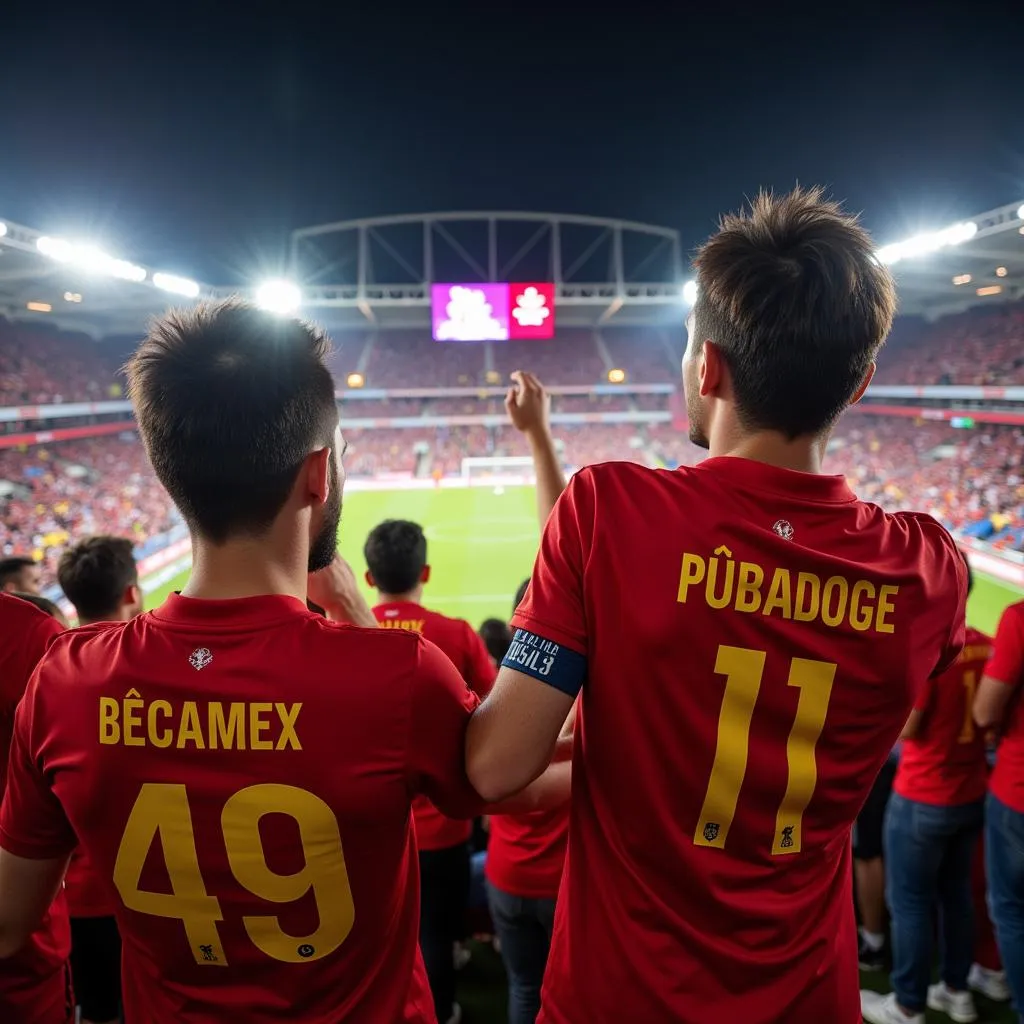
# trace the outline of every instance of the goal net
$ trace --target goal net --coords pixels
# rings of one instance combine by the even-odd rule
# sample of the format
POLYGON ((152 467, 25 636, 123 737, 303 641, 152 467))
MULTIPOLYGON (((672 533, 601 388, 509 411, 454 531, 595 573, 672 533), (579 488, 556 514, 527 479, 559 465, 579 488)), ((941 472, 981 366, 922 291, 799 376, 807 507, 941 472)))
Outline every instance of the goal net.
POLYGON ((509 482, 532 483, 534 479, 533 461, 531 457, 469 457, 463 458, 461 463, 462 477, 468 485, 496 482, 509 483, 509 482))

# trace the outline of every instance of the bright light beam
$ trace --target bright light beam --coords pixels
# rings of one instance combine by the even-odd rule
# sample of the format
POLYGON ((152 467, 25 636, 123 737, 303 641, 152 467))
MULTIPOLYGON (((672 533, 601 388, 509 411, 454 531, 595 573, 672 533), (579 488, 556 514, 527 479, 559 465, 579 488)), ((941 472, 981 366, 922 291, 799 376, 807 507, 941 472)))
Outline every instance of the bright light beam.
POLYGON ((264 282, 255 291, 256 304, 263 309, 281 315, 285 315, 295 312, 301 304, 301 292, 298 286, 289 281, 277 279, 264 282))

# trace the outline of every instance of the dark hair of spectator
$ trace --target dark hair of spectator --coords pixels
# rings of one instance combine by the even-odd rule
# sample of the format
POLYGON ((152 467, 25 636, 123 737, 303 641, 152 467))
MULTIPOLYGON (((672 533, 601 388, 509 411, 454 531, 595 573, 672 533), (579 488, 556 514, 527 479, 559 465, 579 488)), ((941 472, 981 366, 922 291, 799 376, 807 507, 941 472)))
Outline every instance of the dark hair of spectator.
POLYGON ((493 660, 500 665, 512 642, 512 633, 508 624, 498 618, 492 618, 484 621, 479 628, 479 634, 493 660))
POLYGON ((11 582, 17 582, 23 571, 37 564, 34 559, 24 556, 8 556, 0 559, 0 588, 11 582))
POLYGON ((65 595, 75 608, 81 621, 96 621, 115 615, 118 611, 128 588, 138 583, 138 574, 131 540, 110 536, 92 536, 65 550, 60 557, 57 571, 58 581, 65 595))
POLYGON ((67 621, 60 607, 53 601, 45 597, 40 595, 21 592, 13 592, 9 595, 31 604, 63 625, 67 626, 67 621))
POLYGON ((427 564, 427 542, 422 527, 414 522, 401 520, 386 520, 372 530, 364 544, 364 555, 367 566, 377 588, 383 593, 391 595, 401 595, 413 590, 421 580, 423 570, 427 564))
POLYGON ((150 331, 126 366, 129 395, 134 405, 139 429, 155 471, 193 531, 218 544, 236 535, 259 536, 266 532, 287 501, 304 460, 314 449, 333 446, 338 417, 332 375, 325 362, 330 342, 320 329, 292 318, 278 317, 235 299, 171 312, 153 321, 150 331))
POLYGON ((693 313, 696 344, 709 340, 718 347, 728 368, 740 421, 749 430, 775 430, 788 438, 819 434, 831 427, 857 391, 890 330, 897 305, 892 274, 876 260, 874 242, 855 216, 847 215, 837 203, 824 199, 821 188, 798 188, 782 196, 762 191, 744 212, 723 216, 718 231, 701 247, 695 259, 698 291, 693 313))

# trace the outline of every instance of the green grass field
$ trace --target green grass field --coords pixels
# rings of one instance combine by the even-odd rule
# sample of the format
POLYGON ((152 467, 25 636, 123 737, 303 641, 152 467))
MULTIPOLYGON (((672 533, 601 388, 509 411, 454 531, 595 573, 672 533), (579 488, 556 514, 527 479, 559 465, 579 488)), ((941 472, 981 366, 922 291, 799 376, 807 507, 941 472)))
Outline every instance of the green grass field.
MULTIPOLYGON (((539 537, 532 487, 509 488, 497 495, 490 487, 464 489, 378 492, 353 491, 346 495, 340 534, 340 550, 360 576, 365 569, 361 550, 368 532, 384 518, 405 518, 420 522, 427 532, 432 575, 424 600, 431 608, 469 620, 476 627, 487 617, 509 618, 516 588, 530 573, 539 537)), ((504 1024, 506 1019, 504 975, 498 958, 488 947, 474 946, 474 957, 460 979, 459 998, 464 1008, 466 1024, 504 1024)), ((1021 598, 1021 593, 987 577, 977 575, 969 609, 970 624, 991 634, 1005 605, 1021 598)), ((1015 1019, 1009 1009, 978 999, 981 1021, 1008 1024, 1015 1019)), ((147 607, 156 607, 171 590, 180 589, 187 579, 187 572, 147 595, 147 607)), ((864 985, 886 992, 888 977, 876 974, 863 976, 864 985)), ((927 1021, 938 1024, 949 1019, 929 1011, 927 1021)))
MULTIPOLYGON (((530 574, 539 537, 532 487, 508 488, 498 495, 489 487, 463 489, 434 489, 418 491, 355 491, 346 493, 340 535, 340 550, 360 576, 365 569, 361 550, 368 532, 386 518, 406 518, 422 523, 427 533, 432 576, 424 601, 433 609, 468 620, 477 627, 487 617, 509 618, 516 588, 530 574)), ((988 577, 977 575, 969 609, 969 621, 977 628, 992 634, 1004 607, 1021 597, 1021 593, 988 577)), ((147 607, 156 607, 170 591, 181 588, 187 578, 187 572, 147 595, 147 607)))

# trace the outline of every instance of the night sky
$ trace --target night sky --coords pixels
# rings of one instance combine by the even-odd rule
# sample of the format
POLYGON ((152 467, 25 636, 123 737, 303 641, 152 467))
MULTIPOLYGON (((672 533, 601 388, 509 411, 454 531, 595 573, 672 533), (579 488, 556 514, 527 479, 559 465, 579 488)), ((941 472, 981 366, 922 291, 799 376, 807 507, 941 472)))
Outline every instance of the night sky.
POLYGON ((110 251, 218 283, 232 283, 278 269, 288 229, 329 220, 448 209, 524 209, 621 217, 678 227, 688 248, 707 235, 719 213, 760 187, 822 182, 864 215, 882 243, 1024 197, 1024 2, 844 4, 630 4, 364 3, 249 5, 223 2, 115 5, 9 0, 0 14, 0 215, 52 233, 100 238, 110 251))

